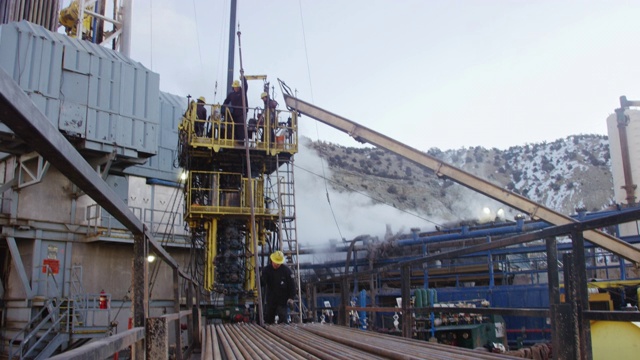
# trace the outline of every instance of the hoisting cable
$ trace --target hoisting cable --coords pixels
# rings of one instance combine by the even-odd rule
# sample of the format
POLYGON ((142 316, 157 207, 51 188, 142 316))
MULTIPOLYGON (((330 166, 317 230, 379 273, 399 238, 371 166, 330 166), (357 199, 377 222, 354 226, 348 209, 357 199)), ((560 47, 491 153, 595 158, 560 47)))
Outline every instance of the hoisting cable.
MULTIPOLYGON (((311 95, 312 103, 314 102, 313 89, 312 87, 311 74, 308 55, 305 30, 302 9, 301 0, 299 0, 299 8, 301 23, 303 39, 305 54, 306 61, 308 74, 309 86, 311 95)), ((343 236, 337 219, 333 208, 331 202, 330 196, 326 179, 325 166, 324 160, 321 157, 321 166, 323 175, 322 178, 325 179, 324 183, 327 200, 335 224, 341 240, 346 243, 346 240, 343 236)), ((319 140, 318 122, 315 122, 316 135, 316 139, 319 140)))
POLYGON ((193 7, 194 13, 194 17, 195 21, 194 24, 196 32, 196 38, 200 63, 200 70, 204 72, 204 67, 203 63, 201 50, 199 36, 198 27, 197 12, 196 7, 195 0, 192 0, 193 7))
MULTIPOLYGON (((258 241, 256 229, 255 213, 255 209, 253 193, 253 182, 254 180, 252 175, 247 122, 245 118, 247 113, 246 84, 246 79, 244 74, 242 54, 241 43, 241 32, 237 30, 239 56, 241 85, 244 87, 241 92, 242 94, 242 101, 244 141, 245 152, 247 168, 248 190, 248 194, 250 202, 250 226, 252 243, 250 256, 253 256, 254 272, 256 280, 258 324, 264 326, 262 303, 262 298, 260 282, 260 276, 258 254, 258 241)), ((240 28, 238 23, 238 29, 240 28)))
POLYGON ((153 10, 152 3, 150 0, 149 5, 150 9, 150 41, 149 45, 150 49, 150 69, 153 70, 153 10))

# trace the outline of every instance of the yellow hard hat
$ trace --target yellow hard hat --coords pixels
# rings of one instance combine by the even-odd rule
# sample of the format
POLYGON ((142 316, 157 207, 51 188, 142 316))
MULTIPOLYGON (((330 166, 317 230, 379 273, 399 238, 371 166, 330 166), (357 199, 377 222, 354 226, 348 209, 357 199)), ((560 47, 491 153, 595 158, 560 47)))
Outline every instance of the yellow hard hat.
POLYGON ((274 251, 270 256, 271 261, 276 264, 283 264, 285 260, 284 255, 282 251, 274 251))
POLYGON ((266 92, 262 92, 261 97, 261 98, 268 97, 268 93, 266 92))
POLYGON ((232 84, 232 87, 241 87, 240 84, 241 83, 237 80, 234 80, 232 84))
POLYGON ((200 101, 204 103, 206 103, 205 97, 201 96, 198 98, 198 101, 200 101))

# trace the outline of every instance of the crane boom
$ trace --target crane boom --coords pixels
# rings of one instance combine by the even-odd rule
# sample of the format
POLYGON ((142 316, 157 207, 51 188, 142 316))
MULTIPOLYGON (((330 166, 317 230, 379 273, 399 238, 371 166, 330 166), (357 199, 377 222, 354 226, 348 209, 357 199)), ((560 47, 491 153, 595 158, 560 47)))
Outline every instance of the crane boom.
MULTIPOLYGON (((555 225, 563 225, 577 221, 570 217, 559 213, 527 198, 502 188, 492 183, 442 161, 425 153, 359 124, 292 96, 285 92, 283 96, 288 107, 341 131, 346 133, 358 141, 369 143, 377 147, 388 150, 419 165, 432 170, 440 177, 446 177, 460 184, 509 206, 528 214, 533 218, 538 218, 555 225)), ((596 230, 590 230, 584 232, 584 237, 589 241, 601 247, 638 264, 640 263, 640 250, 625 241, 596 230)))

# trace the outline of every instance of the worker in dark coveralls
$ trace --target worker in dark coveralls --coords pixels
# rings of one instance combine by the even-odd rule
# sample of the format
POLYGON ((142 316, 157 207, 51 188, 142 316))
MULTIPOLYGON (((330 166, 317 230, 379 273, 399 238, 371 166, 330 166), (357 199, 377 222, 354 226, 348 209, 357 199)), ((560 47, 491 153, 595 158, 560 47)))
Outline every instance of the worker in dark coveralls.
POLYGON ((270 141, 273 142, 275 141, 276 116, 276 109, 278 105, 278 102, 274 100, 269 98, 269 94, 267 92, 263 92, 261 95, 264 105, 264 111, 260 126, 264 129, 270 128, 270 141))
POLYGON ((204 97, 200 96, 197 101, 196 115, 199 121, 196 121, 195 126, 194 125, 197 136, 204 136, 206 131, 205 126, 205 121, 207 118, 207 111, 204 105, 206 101, 204 97))
MULTIPOLYGON (((243 110, 243 95, 241 91, 244 86, 244 92, 245 100, 248 87, 248 85, 245 78, 242 88, 239 80, 234 80, 232 84, 232 90, 222 104, 227 107, 231 114, 234 125, 234 136, 235 140, 244 140, 244 130, 245 114, 243 110)), ((248 102, 246 105, 248 110, 248 102)))
POLYGON ((266 324, 271 324, 275 323, 275 316, 279 316, 279 323, 287 323, 287 306, 293 306, 296 289, 293 272, 290 268, 283 264, 285 260, 284 255, 282 251, 275 251, 270 255, 271 265, 264 268, 261 277, 261 284, 265 287, 266 297, 266 305, 264 311, 264 319, 266 324))

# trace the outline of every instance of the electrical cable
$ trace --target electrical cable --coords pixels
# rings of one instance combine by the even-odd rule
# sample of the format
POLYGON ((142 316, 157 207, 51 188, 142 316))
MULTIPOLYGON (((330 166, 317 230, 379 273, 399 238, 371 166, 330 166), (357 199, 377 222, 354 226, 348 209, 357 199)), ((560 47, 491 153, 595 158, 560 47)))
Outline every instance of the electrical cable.
POLYGON ((150 12, 150 44, 149 42, 150 50, 150 69, 153 70, 153 18, 152 1, 149 2, 150 12))
POLYGON ((204 71, 204 67, 202 57, 199 35, 198 27, 198 23, 196 7, 195 0, 192 0, 193 7, 194 13, 194 17, 195 21, 194 24, 196 32, 196 38, 198 50, 201 71, 204 71))

